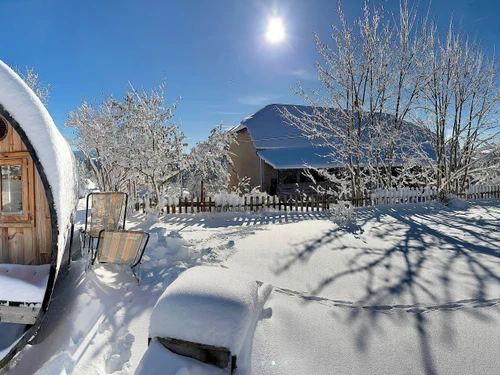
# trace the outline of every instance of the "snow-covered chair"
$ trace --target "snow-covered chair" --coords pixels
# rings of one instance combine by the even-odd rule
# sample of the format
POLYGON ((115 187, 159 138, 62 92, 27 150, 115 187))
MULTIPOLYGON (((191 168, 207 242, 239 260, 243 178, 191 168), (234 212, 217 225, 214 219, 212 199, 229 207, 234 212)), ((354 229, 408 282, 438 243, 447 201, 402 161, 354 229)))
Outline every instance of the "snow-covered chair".
POLYGON ((120 229, 125 230, 126 213, 128 202, 128 194, 121 192, 100 192, 98 193, 91 193, 87 195, 86 202, 85 227, 80 230, 80 240, 82 256, 86 256, 89 262, 94 256, 94 244, 99 235, 102 230, 111 231, 115 231, 120 229), (89 216, 89 207, 91 209, 89 216))
POLYGON ((99 263, 126 264, 130 265, 131 269, 140 284, 141 276, 140 270, 142 258, 150 237, 148 233, 140 231, 127 231, 123 230, 111 231, 100 230, 95 253, 92 258, 92 266, 96 261, 99 263), (135 269, 137 266, 137 273, 135 269))

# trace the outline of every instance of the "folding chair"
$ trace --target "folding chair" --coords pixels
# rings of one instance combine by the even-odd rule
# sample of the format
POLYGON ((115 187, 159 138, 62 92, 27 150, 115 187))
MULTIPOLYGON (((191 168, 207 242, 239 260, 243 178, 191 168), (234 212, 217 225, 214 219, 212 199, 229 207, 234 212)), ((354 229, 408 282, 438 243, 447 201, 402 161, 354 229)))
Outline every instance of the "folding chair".
POLYGON ((110 231, 101 230, 99 234, 95 254, 92 259, 92 266, 97 259, 97 263, 130 264, 133 273, 139 284, 141 280, 140 268, 143 255, 149 239, 149 234, 141 231, 126 231, 124 230, 110 231), (138 265, 138 272, 136 273, 134 268, 138 265))
POLYGON ((86 204, 85 225, 84 230, 80 229, 80 240, 82 256, 87 256, 88 261, 92 260, 94 249, 94 241, 98 238, 100 231, 104 230, 113 231, 120 229, 125 229, 126 212, 128 203, 128 194, 121 192, 103 192, 99 193, 90 193, 87 197, 86 204), (91 208, 89 220, 89 202, 91 208), (120 221, 123 216, 123 221, 120 227, 120 221), (85 254, 85 247, 87 250, 85 254))

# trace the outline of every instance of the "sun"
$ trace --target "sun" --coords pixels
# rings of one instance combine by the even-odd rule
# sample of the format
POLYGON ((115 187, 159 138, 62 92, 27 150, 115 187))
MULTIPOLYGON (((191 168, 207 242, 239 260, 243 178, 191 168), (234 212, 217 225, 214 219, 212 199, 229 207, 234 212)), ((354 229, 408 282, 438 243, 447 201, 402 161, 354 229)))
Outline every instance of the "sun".
POLYGON ((284 40, 285 38, 285 28, 283 22, 280 18, 270 18, 268 22, 266 34, 266 38, 269 43, 271 43, 275 44, 280 42, 284 40))

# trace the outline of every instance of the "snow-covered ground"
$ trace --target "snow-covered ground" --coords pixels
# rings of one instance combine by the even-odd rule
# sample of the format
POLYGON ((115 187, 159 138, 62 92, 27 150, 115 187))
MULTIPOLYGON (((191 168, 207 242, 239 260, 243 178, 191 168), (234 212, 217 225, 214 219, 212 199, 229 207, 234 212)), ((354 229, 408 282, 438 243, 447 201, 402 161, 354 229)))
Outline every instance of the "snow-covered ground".
MULTIPOLYGON (((340 227, 323 213, 234 213, 169 215, 158 223, 139 214, 130 218, 128 229, 146 229, 152 236, 144 261, 142 285, 138 286, 130 271, 118 266, 100 266, 85 274, 83 260, 74 261, 70 272, 59 280, 38 344, 25 348, 8 374, 134 374, 147 349, 149 321, 152 309, 162 292, 183 270, 198 265, 220 266, 248 274, 259 281, 272 283, 274 288, 265 305, 256 328, 252 351, 252 374, 499 374, 500 361, 500 201, 483 201, 458 209, 451 209, 435 204, 364 208, 356 211, 356 223, 340 227)), ((166 352, 163 348, 155 346, 148 353, 149 359, 165 354, 165 374, 203 374, 203 368, 192 361, 166 352)))

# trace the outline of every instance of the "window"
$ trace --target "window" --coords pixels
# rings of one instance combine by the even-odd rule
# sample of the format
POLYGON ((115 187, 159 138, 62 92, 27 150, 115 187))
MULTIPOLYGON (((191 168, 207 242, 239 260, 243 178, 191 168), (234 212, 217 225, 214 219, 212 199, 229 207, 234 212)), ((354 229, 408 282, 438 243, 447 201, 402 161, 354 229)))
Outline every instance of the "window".
POLYGON ((16 152, 12 153, 4 154, 0 158, 0 227, 13 226, 33 226, 33 215, 32 211, 34 206, 33 199, 32 163, 27 152, 16 152))

